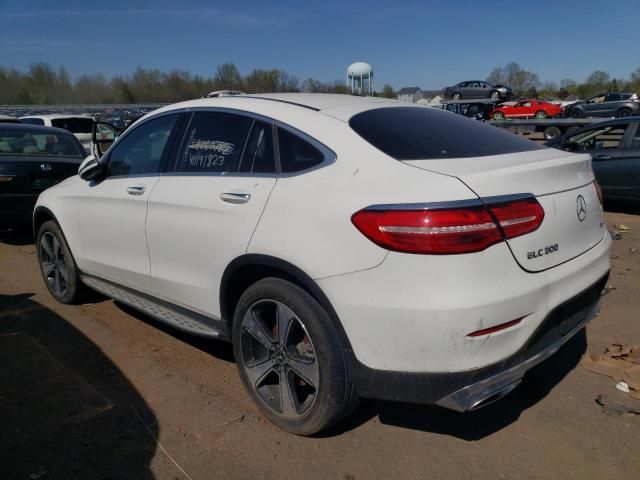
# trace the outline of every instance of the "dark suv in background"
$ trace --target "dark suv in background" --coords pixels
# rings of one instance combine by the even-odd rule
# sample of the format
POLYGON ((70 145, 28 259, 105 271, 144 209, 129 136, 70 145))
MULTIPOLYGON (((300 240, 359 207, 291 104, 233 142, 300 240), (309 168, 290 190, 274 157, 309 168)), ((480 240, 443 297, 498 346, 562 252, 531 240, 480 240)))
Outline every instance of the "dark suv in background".
POLYGON ((601 93, 585 100, 571 104, 566 107, 567 116, 574 118, 591 117, 624 117, 634 115, 640 115, 640 100, 637 94, 633 93, 610 92, 606 93, 601 93))

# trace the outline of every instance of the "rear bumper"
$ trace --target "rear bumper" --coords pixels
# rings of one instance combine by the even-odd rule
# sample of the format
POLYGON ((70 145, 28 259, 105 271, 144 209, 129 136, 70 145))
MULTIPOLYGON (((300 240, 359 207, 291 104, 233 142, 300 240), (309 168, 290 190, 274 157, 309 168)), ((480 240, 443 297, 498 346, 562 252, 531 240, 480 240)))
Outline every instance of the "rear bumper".
POLYGON ((371 369, 359 362, 351 352, 347 352, 350 358, 350 372, 358 392, 362 397, 427 404, 434 404, 460 412, 477 409, 503 397, 519 384, 527 371, 552 355, 585 326, 598 313, 600 296, 608 278, 608 273, 582 292, 553 310, 542 323, 521 350, 507 359, 485 367, 467 371, 444 373, 427 373, 399 372, 371 369))

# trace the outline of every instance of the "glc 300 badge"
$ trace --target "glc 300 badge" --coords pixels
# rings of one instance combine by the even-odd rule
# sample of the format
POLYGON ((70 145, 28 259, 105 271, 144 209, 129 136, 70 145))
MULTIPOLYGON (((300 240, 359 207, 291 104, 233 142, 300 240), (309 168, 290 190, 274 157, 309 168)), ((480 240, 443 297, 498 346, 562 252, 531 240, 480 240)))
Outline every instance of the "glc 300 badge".
POLYGON ((527 259, 531 260, 534 259, 557 252, 559 247, 558 243, 556 243, 543 248, 541 248, 536 251, 532 251, 527 253, 527 259))

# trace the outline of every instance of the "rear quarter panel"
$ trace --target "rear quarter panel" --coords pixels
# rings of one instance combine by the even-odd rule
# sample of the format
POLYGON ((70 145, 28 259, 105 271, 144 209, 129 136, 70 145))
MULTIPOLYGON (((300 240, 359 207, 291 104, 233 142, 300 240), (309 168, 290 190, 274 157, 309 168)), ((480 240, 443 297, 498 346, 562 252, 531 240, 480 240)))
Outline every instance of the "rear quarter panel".
POLYGON ((429 202, 476 198, 474 194, 457 179, 414 168, 389 157, 373 147, 356 134, 346 123, 328 117, 307 125, 297 124, 300 128, 336 153, 335 162, 318 169, 295 175, 284 175, 279 178, 248 248, 248 252, 275 256, 296 265, 313 278, 320 278, 372 268, 381 263, 388 252, 369 241, 351 224, 351 216, 361 209, 374 204, 429 202), (319 123, 324 123, 323 128, 317 128, 319 123))

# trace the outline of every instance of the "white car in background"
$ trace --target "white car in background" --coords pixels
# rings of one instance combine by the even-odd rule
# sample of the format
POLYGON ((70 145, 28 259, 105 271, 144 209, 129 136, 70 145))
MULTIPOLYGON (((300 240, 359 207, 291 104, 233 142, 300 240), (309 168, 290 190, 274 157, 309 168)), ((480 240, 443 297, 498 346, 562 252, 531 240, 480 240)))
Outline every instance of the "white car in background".
POLYGON ((91 154, 92 144, 92 130, 94 122, 93 118, 89 116, 75 115, 37 115, 20 117, 20 122, 38 125, 51 126, 65 129, 73 133, 83 146, 87 154, 91 154))
POLYGON ((269 94, 200 99, 164 107, 149 114, 123 133, 101 158, 87 158, 75 176, 41 193, 33 217, 42 276, 53 297, 64 303, 79 302, 86 285, 188 333, 232 342, 241 380, 263 414, 281 428, 306 436, 327 428, 350 412, 359 396, 438 405, 460 411, 473 410, 503 397, 520 383, 526 371, 556 351, 594 316, 610 269, 611 238, 605 226, 599 190, 592 171, 590 156, 551 149, 494 127, 444 111, 384 99, 324 94, 269 94))

